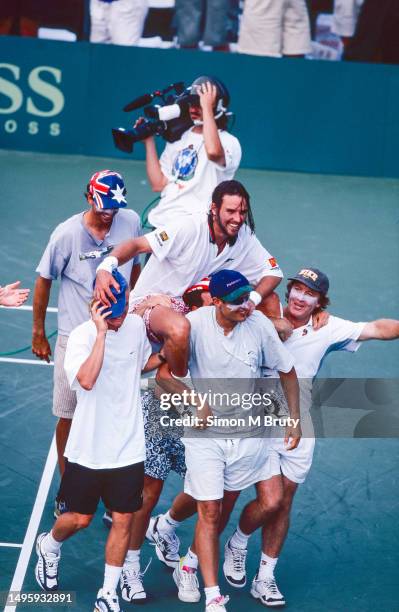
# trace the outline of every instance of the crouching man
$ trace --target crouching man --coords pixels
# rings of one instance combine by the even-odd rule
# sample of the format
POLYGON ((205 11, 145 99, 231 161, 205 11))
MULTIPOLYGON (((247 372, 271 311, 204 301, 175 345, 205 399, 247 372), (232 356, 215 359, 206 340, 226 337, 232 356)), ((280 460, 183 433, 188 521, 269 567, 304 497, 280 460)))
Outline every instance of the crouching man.
POLYGON ((120 610, 116 591, 128 545, 132 513, 141 508, 144 476, 145 442, 140 396, 140 377, 142 372, 157 368, 164 360, 160 354, 152 354, 142 319, 136 315, 127 315, 128 301, 128 286, 123 276, 116 269, 113 274, 120 288, 118 292, 114 290, 115 301, 110 308, 95 300, 91 306, 91 319, 73 330, 68 341, 64 366, 70 386, 77 394, 77 406, 65 452, 66 466, 60 488, 60 495, 69 511, 60 516, 49 533, 43 533, 38 536, 36 546, 38 560, 35 571, 36 580, 45 591, 58 590, 58 567, 62 542, 90 524, 100 499, 112 512, 113 523, 105 548, 105 570, 103 587, 98 591, 94 611, 120 610))

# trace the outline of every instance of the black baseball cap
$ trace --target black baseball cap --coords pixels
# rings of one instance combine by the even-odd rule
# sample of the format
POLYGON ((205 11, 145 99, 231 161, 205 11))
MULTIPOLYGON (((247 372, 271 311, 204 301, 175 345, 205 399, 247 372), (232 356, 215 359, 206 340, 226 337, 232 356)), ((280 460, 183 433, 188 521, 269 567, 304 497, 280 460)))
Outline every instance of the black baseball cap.
POLYGON ((298 281, 302 283, 311 289, 326 295, 329 289, 329 280, 326 274, 325 274, 316 268, 303 268, 293 277, 291 277, 287 280, 294 281, 298 281))

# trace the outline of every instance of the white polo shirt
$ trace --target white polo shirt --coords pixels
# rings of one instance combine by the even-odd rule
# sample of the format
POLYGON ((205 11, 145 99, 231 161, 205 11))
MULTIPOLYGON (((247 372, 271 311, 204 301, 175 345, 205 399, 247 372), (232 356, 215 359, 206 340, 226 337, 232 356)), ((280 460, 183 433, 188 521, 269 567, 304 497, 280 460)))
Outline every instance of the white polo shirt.
POLYGON ((108 330, 105 341, 104 361, 100 373, 92 390, 88 391, 82 388, 76 378, 77 373, 91 351, 97 336, 95 324, 90 320, 80 325, 71 332, 67 346, 64 366, 71 389, 77 392, 77 404, 64 455, 71 461, 92 469, 117 468, 145 461, 145 447, 144 430, 140 396, 140 382, 141 372, 151 354, 151 345, 147 339, 145 326, 140 316, 129 314, 118 332, 108 330))
POLYGON ((162 227, 174 221, 184 215, 207 212, 209 208, 213 191, 220 182, 232 179, 239 166, 241 158, 241 148, 238 139, 225 130, 219 130, 219 136, 225 155, 226 165, 222 166, 208 159, 205 147, 203 135, 193 132, 191 128, 185 132, 179 140, 173 143, 167 143, 165 148, 160 158, 160 163, 162 171, 169 181, 162 192, 159 204, 151 210, 148 216, 149 222, 155 227, 162 227))
MULTIPOLYGON (((330 315, 328 322, 325 326, 318 330, 314 331, 312 318, 304 325, 293 330, 292 335, 285 341, 284 345, 289 351, 293 357, 301 391, 301 414, 309 410, 311 405, 312 382, 321 367, 323 360, 330 352, 342 350, 352 352, 357 351, 361 343, 357 341, 367 323, 361 322, 354 322, 330 315)), ((277 373, 271 369, 266 368, 263 373, 267 377, 276 377, 277 373)))
POLYGON ((143 270, 131 294, 132 298, 140 298, 152 293, 165 293, 171 296, 181 296, 187 288, 205 276, 224 268, 237 270, 247 277, 250 283, 256 285, 263 276, 274 276, 282 278, 282 273, 276 261, 246 225, 242 225, 234 245, 227 244, 219 255, 218 248, 211 236, 207 215, 184 216, 174 223, 158 229, 145 235, 154 252, 143 270))

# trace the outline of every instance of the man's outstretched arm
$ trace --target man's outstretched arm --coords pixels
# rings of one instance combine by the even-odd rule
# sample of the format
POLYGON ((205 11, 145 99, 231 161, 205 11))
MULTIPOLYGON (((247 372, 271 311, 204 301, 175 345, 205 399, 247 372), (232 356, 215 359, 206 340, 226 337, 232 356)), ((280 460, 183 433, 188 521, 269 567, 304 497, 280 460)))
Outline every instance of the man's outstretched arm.
POLYGON ((116 290, 119 290, 119 285, 112 276, 112 271, 120 265, 122 265, 140 253, 151 253, 152 249, 146 237, 143 236, 135 238, 129 239, 117 245, 113 250, 111 256, 106 257, 97 269, 96 282, 94 293, 96 299, 110 307, 110 300, 116 303, 116 299, 111 291, 111 287, 115 287, 116 290))
POLYGON ((394 340, 399 338, 399 321, 391 319, 379 319, 374 321, 366 323, 364 328, 358 339, 359 341, 374 340, 394 340))

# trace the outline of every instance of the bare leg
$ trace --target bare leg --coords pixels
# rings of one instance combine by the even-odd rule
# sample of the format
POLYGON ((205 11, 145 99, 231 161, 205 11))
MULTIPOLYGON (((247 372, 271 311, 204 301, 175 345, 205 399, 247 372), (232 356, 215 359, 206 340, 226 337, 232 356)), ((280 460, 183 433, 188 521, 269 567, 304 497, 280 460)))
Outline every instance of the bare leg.
POLYGON ((172 373, 178 376, 185 376, 187 373, 187 368, 189 352, 189 338, 190 326, 189 322, 183 315, 163 306, 157 305, 152 310, 150 316, 150 325, 155 334, 163 338, 164 342, 163 349, 172 373))
POLYGON ((59 418, 56 428, 56 441, 58 460, 59 471, 61 476, 64 474, 65 468, 65 460, 64 455, 65 449, 69 434, 72 422, 72 419, 63 418, 59 418))
POLYGON ((112 511, 112 526, 106 543, 105 554, 106 564, 122 568, 128 547, 129 541, 132 513, 120 513, 112 511))
MULTIPOLYGON (((219 535, 223 532, 227 524, 236 502, 241 492, 242 491, 225 491, 224 496, 222 502, 222 508, 220 517, 219 522, 219 526, 218 531, 219 535)), ((193 542, 190 546, 191 551, 197 554, 195 538, 193 542)))
POLYGON ((198 520, 195 532, 195 547, 205 587, 210 587, 218 585, 219 536, 218 530, 221 513, 222 500, 214 500, 210 501, 197 501, 198 511, 198 520))
POLYGON ((194 515, 197 511, 197 501, 189 495, 183 492, 181 492, 174 498, 173 503, 170 509, 170 517, 176 521, 181 522, 194 515))
POLYGON ((219 525, 219 535, 223 532, 229 520, 231 514, 234 508, 236 502, 241 492, 242 491, 224 491, 224 495, 222 505, 222 510, 219 525))
POLYGON ((267 519, 262 529, 262 551, 270 557, 275 558, 279 556, 288 532, 289 526, 290 513, 294 496, 297 489, 298 485, 282 475, 283 485, 283 499, 281 508, 267 519))
POLYGON ((158 501, 164 484, 164 480, 156 479, 145 475, 144 481, 143 498, 143 504, 141 509, 134 513, 133 512, 131 523, 131 532, 129 544, 129 550, 137 550, 141 548, 145 538, 145 534, 147 530, 151 513, 158 501))
POLYGON ((90 523, 94 515, 88 515, 72 512, 66 512, 58 517, 52 529, 52 533, 55 540, 62 542, 70 537, 78 531, 87 527, 90 523))
POLYGON ((257 529, 274 513, 279 509, 283 499, 283 482, 281 476, 274 476, 267 480, 259 482, 256 486, 257 492, 257 498, 247 504, 241 514, 239 525, 242 532, 248 535, 252 533, 257 529))

